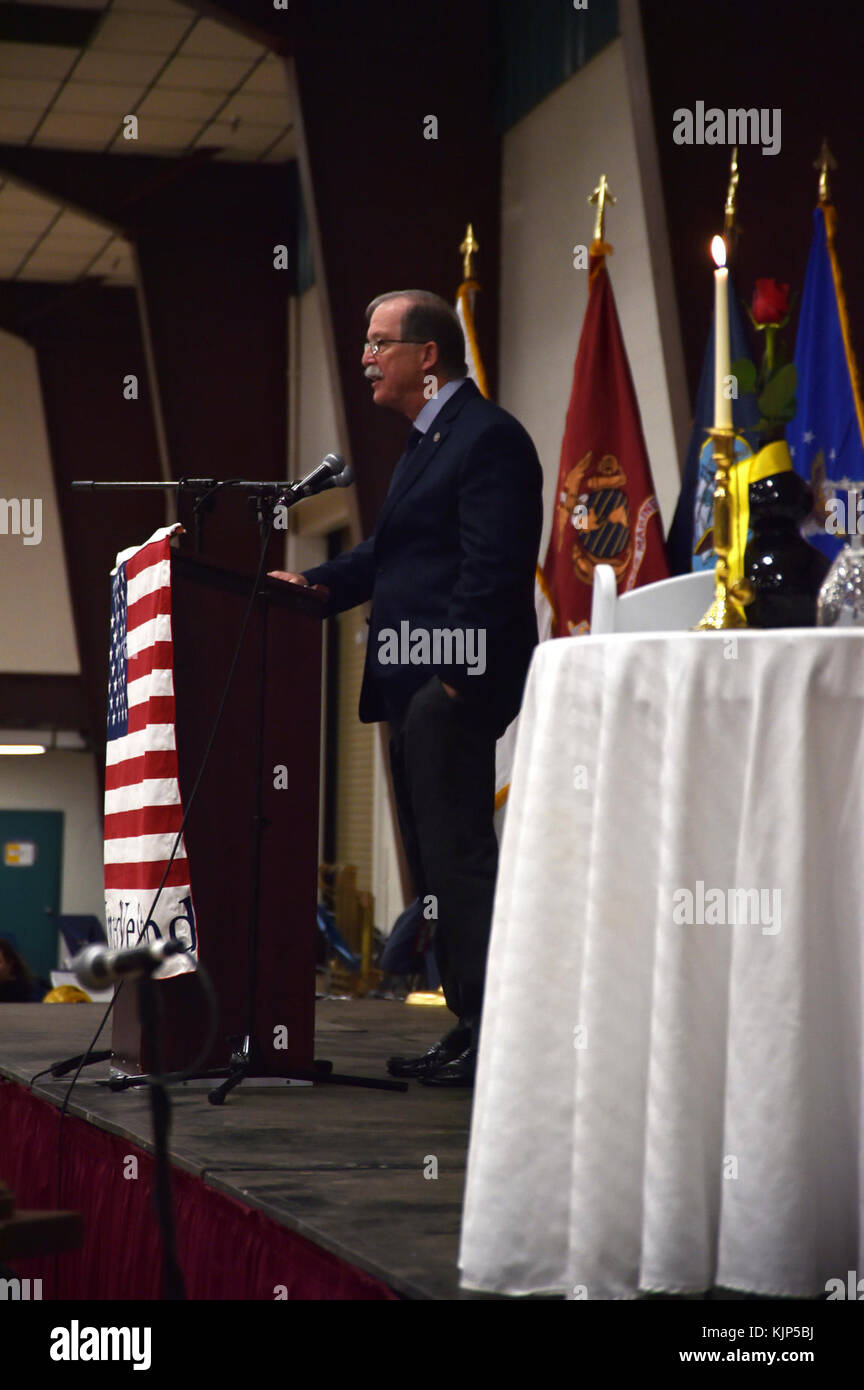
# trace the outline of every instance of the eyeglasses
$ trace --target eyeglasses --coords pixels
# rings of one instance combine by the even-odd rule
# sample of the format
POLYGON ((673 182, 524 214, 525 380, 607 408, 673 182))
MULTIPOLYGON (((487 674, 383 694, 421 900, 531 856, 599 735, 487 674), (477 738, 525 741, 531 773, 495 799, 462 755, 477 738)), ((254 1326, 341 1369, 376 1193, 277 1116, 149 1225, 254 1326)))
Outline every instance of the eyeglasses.
POLYGON ((368 342, 364 342, 363 353, 369 352, 375 357, 377 357, 382 347, 392 344, 408 343, 419 344, 424 340, 402 339, 393 339, 381 338, 372 343, 368 342))

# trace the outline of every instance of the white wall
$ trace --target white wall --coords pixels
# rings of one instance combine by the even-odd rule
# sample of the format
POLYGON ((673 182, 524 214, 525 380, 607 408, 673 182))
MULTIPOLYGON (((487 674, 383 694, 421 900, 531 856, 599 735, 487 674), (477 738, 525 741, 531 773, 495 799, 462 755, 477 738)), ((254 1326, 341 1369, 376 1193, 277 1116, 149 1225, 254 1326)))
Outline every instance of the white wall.
MULTIPOLYGON (((291 385, 291 397, 294 404, 294 420, 289 422, 289 474, 293 479, 310 471, 328 452, 346 452, 338 425, 336 396, 325 345, 320 296, 315 285, 298 299, 293 317, 291 374, 296 374, 291 385)), ((286 549, 287 569, 300 571, 326 559, 326 532, 351 524, 349 490, 336 488, 298 505, 293 511, 286 549)))
MULTIPOLYGON (((665 357, 662 347, 644 197, 660 197, 658 188, 643 194, 645 169, 640 167, 622 41, 618 38, 510 130, 503 140, 502 215, 500 402, 524 424, 536 444, 544 472, 544 529, 540 559, 545 555, 575 357, 587 300, 588 272, 573 268, 573 246, 591 246, 595 212, 586 199, 603 172, 619 202, 607 211, 606 238, 615 248, 607 263, 642 416, 643 426, 665 530, 670 524, 681 483, 665 357)), ((482 283, 484 269, 481 257, 477 270, 482 283)))
MULTIPOLYGON (((336 451, 348 457, 347 444, 339 423, 341 414, 327 350, 319 289, 315 285, 300 297, 292 314, 291 333, 292 351, 290 396, 293 403, 293 419, 289 421, 289 476, 298 477, 310 470, 327 452, 336 451)), ((380 741, 376 733, 373 738, 374 780, 373 804, 367 809, 372 825, 371 890, 375 899, 375 924, 387 931, 404 905, 380 741)), ((326 559, 326 532, 357 524, 354 489, 333 489, 295 508, 286 542, 286 569, 299 572, 326 559)), ((318 857, 323 859, 323 825, 318 857)), ((322 791, 324 769, 322 735, 322 791)), ((365 635, 365 624, 357 629, 365 635)))
POLYGON ((34 351, 20 339, 0 330, 0 498, 41 499, 42 535, 39 544, 25 544, 22 535, 0 534, 0 669, 5 673, 76 674, 80 671, 54 485, 34 351))
POLYGON ((42 756, 0 756, 0 810, 61 810, 64 814, 62 862, 61 912, 65 914, 95 914, 104 925, 104 893, 101 803, 94 757, 87 753, 49 752, 42 756))

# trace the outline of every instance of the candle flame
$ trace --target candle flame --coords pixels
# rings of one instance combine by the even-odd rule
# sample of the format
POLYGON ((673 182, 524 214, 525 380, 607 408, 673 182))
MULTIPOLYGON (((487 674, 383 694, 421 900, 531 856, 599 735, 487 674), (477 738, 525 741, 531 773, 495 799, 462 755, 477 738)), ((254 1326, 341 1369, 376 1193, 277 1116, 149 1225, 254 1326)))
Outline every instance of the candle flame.
POLYGON ((711 253, 716 266, 719 268, 726 266, 726 248, 724 240, 721 236, 717 235, 712 239, 711 248, 711 253))

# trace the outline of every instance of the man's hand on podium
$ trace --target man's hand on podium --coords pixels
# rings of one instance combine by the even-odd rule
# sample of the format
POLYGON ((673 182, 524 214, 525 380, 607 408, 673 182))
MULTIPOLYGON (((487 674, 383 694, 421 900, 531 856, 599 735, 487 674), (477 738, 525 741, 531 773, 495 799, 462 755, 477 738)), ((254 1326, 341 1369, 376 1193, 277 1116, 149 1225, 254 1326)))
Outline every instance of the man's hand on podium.
POLYGON ((268 577, 284 582, 290 583, 309 588, 310 592, 323 601, 329 600, 330 594, 329 587, 322 585, 310 586, 304 574, 280 571, 269 571, 268 577))

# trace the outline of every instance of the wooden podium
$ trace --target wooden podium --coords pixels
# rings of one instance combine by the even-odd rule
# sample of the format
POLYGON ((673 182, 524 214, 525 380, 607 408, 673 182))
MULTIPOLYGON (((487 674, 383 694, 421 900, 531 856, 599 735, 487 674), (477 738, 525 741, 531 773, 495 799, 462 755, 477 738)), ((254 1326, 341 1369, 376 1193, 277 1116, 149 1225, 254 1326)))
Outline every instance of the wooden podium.
MULTIPOLYGON (((199 953, 212 978, 220 1008, 216 1040, 204 1067, 228 1067, 231 1049, 228 1040, 247 1033, 248 957, 254 842, 255 775, 259 718, 263 729, 262 822, 254 1012, 261 1064, 252 1074, 288 1077, 294 1069, 309 1069, 313 1062, 320 744, 321 604, 300 589, 265 578, 260 586, 217 735, 184 832, 197 925, 199 953), (266 677, 260 704, 261 641, 265 644, 266 677)), ((204 560, 172 554, 172 591, 177 744, 181 796, 185 813, 206 750, 252 588, 253 577, 230 572, 204 560)), ((206 1038, 208 1011, 200 982, 190 973, 158 983, 164 1070, 189 1067, 206 1038)), ((114 1006, 112 1042, 114 1065, 131 1074, 153 1070, 139 1023, 136 986, 125 984, 114 1006)))

